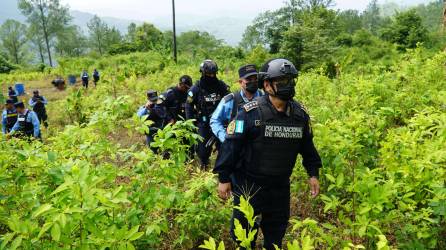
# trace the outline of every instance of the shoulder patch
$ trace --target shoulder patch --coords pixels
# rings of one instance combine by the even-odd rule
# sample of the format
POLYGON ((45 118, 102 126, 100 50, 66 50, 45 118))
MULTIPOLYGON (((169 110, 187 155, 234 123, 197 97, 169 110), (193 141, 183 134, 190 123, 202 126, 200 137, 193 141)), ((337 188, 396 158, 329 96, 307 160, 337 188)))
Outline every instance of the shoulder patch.
POLYGON ((248 112, 252 110, 257 108, 258 106, 258 102, 256 101, 253 101, 246 103, 243 107, 246 112, 248 112))
POLYGON ((227 102, 231 101, 234 97, 234 95, 235 94, 231 93, 229 94, 224 97, 224 101, 227 102))
POLYGON ((188 92, 187 101, 186 99, 187 103, 192 103, 193 101, 193 97, 194 95, 192 91, 190 91, 188 92))
POLYGON ((228 125, 227 130, 227 134, 229 135, 233 135, 235 133, 236 125, 235 120, 232 120, 228 125))

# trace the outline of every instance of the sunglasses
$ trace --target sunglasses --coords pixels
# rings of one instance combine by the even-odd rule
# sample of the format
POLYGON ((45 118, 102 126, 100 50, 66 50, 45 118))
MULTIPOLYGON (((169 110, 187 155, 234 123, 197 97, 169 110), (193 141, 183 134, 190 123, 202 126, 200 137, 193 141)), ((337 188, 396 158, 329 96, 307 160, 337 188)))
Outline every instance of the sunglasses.
POLYGON ((296 82, 294 78, 281 78, 277 79, 274 79, 272 82, 278 86, 295 86, 296 84, 296 82))

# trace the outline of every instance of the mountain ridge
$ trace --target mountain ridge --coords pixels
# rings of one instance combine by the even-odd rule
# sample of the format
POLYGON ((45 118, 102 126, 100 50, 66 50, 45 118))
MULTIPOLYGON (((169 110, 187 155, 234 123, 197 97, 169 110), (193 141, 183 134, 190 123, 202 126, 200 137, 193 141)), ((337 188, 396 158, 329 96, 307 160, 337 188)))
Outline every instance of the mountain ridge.
MULTIPOLYGON (((222 17, 206 18, 195 16, 182 16, 177 18, 176 22, 178 35, 183 32, 193 30, 206 31, 213 35, 218 39, 223 39, 228 45, 237 45, 242 38, 243 33, 246 27, 251 23, 252 19, 248 18, 222 17)), ((163 31, 170 30, 172 27, 171 17, 162 18, 158 18, 152 21, 132 20, 113 17, 101 16, 99 17, 110 26, 114 26, 123 34, 127 33, 127 28, 130 23, 142 24, 144 22, 152 23, 159 29, 163 31)), ((25 23, 26 19, 19 11, 16 0, 2 0, 0 11, 0 24, 1 24, 8 19, 13 19, 25 23)), ((94 15, 93 13, 70 9, 70 13, 73 18, 72 24, 79 26, 83 30, 86 35, 88 31, 87 23, 94 15)))

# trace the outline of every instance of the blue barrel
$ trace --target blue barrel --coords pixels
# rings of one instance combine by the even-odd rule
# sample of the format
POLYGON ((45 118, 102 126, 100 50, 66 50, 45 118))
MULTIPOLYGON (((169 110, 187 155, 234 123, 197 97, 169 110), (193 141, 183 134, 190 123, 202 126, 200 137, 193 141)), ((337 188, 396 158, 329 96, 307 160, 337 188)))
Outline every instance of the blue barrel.
POLYGON ((70 85, 74 85, 76 82, 76 76, 72 75, 70 75, 69 74, 68 79, 70 85))
POLYGON ((15 85, 15 89, 17 93, 17 95, 24 95, 25 93, 25 87, 23 83, 16 83, 15 85))

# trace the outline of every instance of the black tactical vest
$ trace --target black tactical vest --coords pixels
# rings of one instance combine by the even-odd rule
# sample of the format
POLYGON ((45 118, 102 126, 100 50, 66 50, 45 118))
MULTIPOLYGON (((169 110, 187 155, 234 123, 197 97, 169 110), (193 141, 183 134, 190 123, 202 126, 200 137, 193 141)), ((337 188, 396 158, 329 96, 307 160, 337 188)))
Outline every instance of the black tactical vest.
POLYGON ((304 133, 305 117, 300 105, 295 102, 289 102, 290 108, 289 116, 277 113, 273 106, 268 102, 266 98, 258 98, 258 109, 251 112, 259 112, 260 121, 255 121, 260 130, 260 134, 253 142, 251 147, 252 153, 251 162, 247 162, 247 172, 255 175, 272 176, 290 176, 294 167, 297 156, 300 150, 302 137, 304 133))
POLYGON ((204 89, 201 85, 201 83, 198 84, 199 92, 199 99, 200 111, 199 113, 200 117, 206 117, 208 122, 210 117, 217 107, 223 96, 227 94, 223 89, 225 85, 221 80, 217 83, 219 84, 218 88, 217 88, 211 93, 204 89))
POLYGON ((18 115, 16 110, 6 110, 7 115, 6 118, 6 128, 7 132, 9 132, 15 124, 17 120, 18 115))
POLYGON ((173 103, 169 103, 169 105, 167 108, 172 115, 173 115, 175 119, 180 120, 178 119, 184 118, 185 120, 185 109, 187 96, 187 92, 183 95, 178 92, 180 91, 175 88, 177 87, 170 87, 166 93, 167 94, 172 92, 174 96, 174 98, 173 103))
POLYGON ((30 122, 27 121, 28 116, 30 112, 28 109, 25 114, 18 114, 18 120, 20 127, 18 132, 22 134, 22 135, 31 136, 34 134, 34 125, 30 122))
POLYGON ((35 104, 33 108, 33 111, 37 113, 41 114, 46 112, 45 107, 45 105, 41 102, 36 102, 39 100, 43 101, 43 97, 42 99, 39 95, 39 97, 33 97, 32 99, 34 103, 35 101, 35 104))

